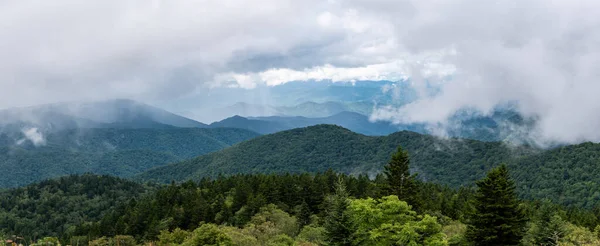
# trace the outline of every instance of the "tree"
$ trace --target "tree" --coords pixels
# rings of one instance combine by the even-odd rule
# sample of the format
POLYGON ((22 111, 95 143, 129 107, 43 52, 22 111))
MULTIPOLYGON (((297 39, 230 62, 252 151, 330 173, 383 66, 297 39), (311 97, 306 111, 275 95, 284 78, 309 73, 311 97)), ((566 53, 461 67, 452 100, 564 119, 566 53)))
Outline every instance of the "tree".
POLYGON ((437 218, 429 215, 417 216, 417 213, 411 210, 411 206, 405 202, 398 199, 395 195, 390 195, 377 200, 370 198, 352 200, 348 210, 350 216, 356 230, 352 238, 355 245, 447 245, 445 239, 445 235, 441 232, 442 226, 437 222, 437 218))
POLYGON ((471 216, 471 220, 467 232, 467 239, 475 245, 518 245, 523 237, 526 221, 525 215, 519 205, 519 201, 516 196, 514 182, 510 179, 507 167, 504 164, 499 167, 492 169, 485 178, 476 183, 478 188, 475 197, 475 213, 471 216))
POLYGON ((559 245, 559 243, 568 233, 566 226, 566 222, 557 214, 558 209, 553 206, 549 200, 544 200, 534 215, 533 219, 526 236, 525 235, 524 241, 532 245, 559 245))
POLYGON ((342 179, 339 178, 335 186, 335 194, 329 197, 329 204, 324 226, 326 230, 326 236, 328 245, 337 246, 341 246, 352 245, 351 236, 353 232, 352 227, 352 223, 346 211, 350 203, 346 189, 342 179))
POLYGON ((233 245, 232 239, 216 225, 212 224, 203 224, 198 228, 193 231, 190 236, 182 245, 185 246, 194 246, 198 245, 215 246, 224 246, 233 245))
POLYGON ((384 168, 384 173, 386 177, 385 190, 389 195, 396 195, 399 199, 407 202, 415 207, 417 205, 415 197, 417 192, 417 187, 415 179, 416 175, 410 175, 409 169, 410 161, 407 150, 406 152, 399 146, 397 150, 392 156, 389 162, 384 168))
POLYGON ((299 231, 297 219, 279 208, 275 204, 270 204, 260 209, 260 212, 254 215, 245 229, 249 230, 260 242, 265 242, 273 238, 278 235, 283 234, 287 235, 291 237, 295 236, 299 231))

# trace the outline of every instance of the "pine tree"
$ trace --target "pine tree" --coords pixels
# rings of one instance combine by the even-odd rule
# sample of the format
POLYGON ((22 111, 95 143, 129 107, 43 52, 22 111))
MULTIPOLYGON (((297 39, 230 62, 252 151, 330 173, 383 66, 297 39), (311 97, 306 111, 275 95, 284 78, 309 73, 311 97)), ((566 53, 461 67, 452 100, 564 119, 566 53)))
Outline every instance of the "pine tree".
POLYGON ((300 204, 302 205, 299 205, 297 215, 298 220, 299 228, 301 228, 311 223, 311 218, 312 212, 310 209, 309 205, 304 201, 300 204))
POLYGON ((558 209, 548 200, 543 200, 533 217, 531 225, 525 238, 525 241, 533 245, 558 245, 561 240, 567 233, 567 229, 565 221, 558 215, 558 209))
POLYGON ((397 150, 392 156, 388 164, 384 168, 384 173, 386 177, 385 190, 388 194, 386 195, 396 195, 401 200, 405 201, 417 209, 417 206, 415 197, 417 192, 416 175, 410 175, 409 168, 410 160, 407 152, 400 147, 397 150))
POLYGON ((476 183, 478 188, 475 198, 475 212, 472 216, 466 235, 470 242, 476 245, 484 245, 488 246, 503 245, 518 245, 524 234, 526 221, 524 213, 519 207, 519 201, 516 196, 514 182, 510 179, 508 170, 505 165, 502 165, 490 171, 485 178, 476 183))
POLYGON ((335 185, 335 193, 330 197, 329 204, 329 208, 328 208, 324 226, 326 230, 326 234, 328 245, 339 246, 351 245, 352 225, 352 224, 346 210, 350 204, 345 186, 341 177, 335 185))

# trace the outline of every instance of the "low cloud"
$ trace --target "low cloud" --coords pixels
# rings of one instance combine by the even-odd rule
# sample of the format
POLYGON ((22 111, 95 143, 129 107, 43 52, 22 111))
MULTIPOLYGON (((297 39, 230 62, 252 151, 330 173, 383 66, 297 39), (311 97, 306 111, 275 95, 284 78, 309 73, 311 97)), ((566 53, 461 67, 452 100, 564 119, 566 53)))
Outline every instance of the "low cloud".
POLYGON ((34 146, 42 146, 46 144, 46 140, 44 136, 41 131, 38 130, 40 129, 33 127, 35 128, 25 128, 21 131, 24 135, 26 137, 17 141, 17 144, 20 145, 24 144, 26 141, 30 141, 34 146))
POLYGON ((444 125, 453 113, 468 107, 488 115, 498 104, 513 103, 522 115, 537 119, 537 131, 541 139, 561 142, 600 141, 600 100, 598 96, 600 72, 600 16, 596 13, 600 2, 585 0, 563 1, 549 0, 464 0, 448 1, 426 0, 332 0, 326 1, 260 0, 252 1, 230 0, 218 1, 112 0, 93 2, 66 0, 46 1, 0 1, 0 108, 83 99, 129 98, 150 101, 171 100, 216 87, 254 88, 260 85, 276 85, 296 80, 400 80, 408 77, 421 96, 418 100, 399 108, 380 108, 372 118, 402 122, 424 122, 444 125))

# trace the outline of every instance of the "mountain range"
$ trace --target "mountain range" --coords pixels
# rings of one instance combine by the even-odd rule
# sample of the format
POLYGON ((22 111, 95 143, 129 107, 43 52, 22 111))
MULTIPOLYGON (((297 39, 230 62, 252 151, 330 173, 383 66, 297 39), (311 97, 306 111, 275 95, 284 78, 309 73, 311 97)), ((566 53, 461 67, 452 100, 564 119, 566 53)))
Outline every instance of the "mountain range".
POLYGON ((525 198, 532 199, 548 198, 563 205, 589 208, 600 205, 600 169, 597 165, 600 161, 600 144, 587 143, 546 150, 520 145, 512 145, 500 142, 486 142, 457 138, 444 139, 407 131, 400 131, 387 136, 366 136, 338 126, 326 125, 310 126, 258 137, 219 151, 185 161, 151 169, 135 177, 136 180, 165 182, 189 180, 199 180, 206 177, 253 173, 285 173, 324 172, 330 169, 349 174, 369 174, 372 178, 379 172, 399 145, 410 154, 412 173, 418 173, 419 179, 446 185, 455 188, 467 185, 472 185, 474 181, 484 176, 487 171, 503 162, 508 164, 518 186, 519 193, 525 198))
POLYGON ((394 124, 384 121, 372 121, 368 116, 354 112, 344 111, 330 116, 313 118, 298 116, 279 116, 245 117, 238 115, 216 122, 211 123, 209 127, 219 127, 242 128, 264 134, 268 134, 291 129, 322 124, 328 124, 341 126, 355 132, 367 135, 378 136, 387 135, 399 131, 406 130, 426 134, 438 135, 442 132, 445 137, 455 137, 486 141, 506 141, 516 143, 527 143, 531 140, 527 130, 532 128, 533 123, 524 119, 517 112, 506 110, 499 110, 488 116, 469 114, 457 114, 445 125, 441 126, 432 124, 417 123, 409 124, 394 124))
POLYGON ((370 122, 368 117, 364 115, 352 112, 342 112, 331 116, 319 118, 309 118, 300 116, 290 117, 277 116, 261 117, 250 117, 246 118, 237 115, 209 125, 211 127, 221 127, 240 128, 249 130, 264 134, 268 134, 290 129, 311 126, 321 124, 329 124, 338 125, 359 133, 367 135, 386 135, 398 131, 398 127, 386 122, 370 122))

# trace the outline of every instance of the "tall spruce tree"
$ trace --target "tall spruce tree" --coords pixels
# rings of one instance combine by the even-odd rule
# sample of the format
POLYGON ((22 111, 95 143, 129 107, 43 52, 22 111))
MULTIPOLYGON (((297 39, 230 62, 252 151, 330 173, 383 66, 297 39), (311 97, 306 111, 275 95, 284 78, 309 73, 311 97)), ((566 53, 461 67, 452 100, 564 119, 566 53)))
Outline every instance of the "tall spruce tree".
POLYGON ((417 209, 419 207, 415 198, 417 192, 416 175, 410 175, 409 169, 410 165, 410 161, 407 150, 406 152, 399 146, 397 150, 392 156, 389 162, 384 168, 384 173, 386 177, 385 190, 388 194, 386 195, 396 195, 400 200, 405 201, 417 209))
POLYGON ((327 244, 333 246, 348 246, 352 245, 352 239, 351 237, 353 232, 352 227, 352 222, 350 221, 350 217, 347 213, 347 209, 350 203, 344 182, 340 177, 335 185, 335 193, 329 199, 329 205, 326 216, 324 226, 326 230, 327 244))
POLYGON ((514 182, 510 179, 507 167, 503 164, 501 166, 491 170, 484 179, 476 182, 478 189, 475 196, 475 212, 472 216, 466 235, 468 240, 475 245, 484 245, 488 246, 505 245, 519 245, 525 232, 526 218, 522 210, 519 206, 519 201, 516 195, 514 182))

